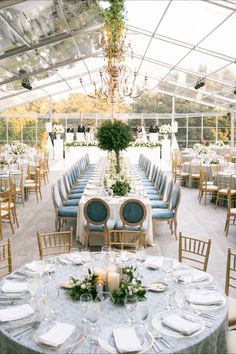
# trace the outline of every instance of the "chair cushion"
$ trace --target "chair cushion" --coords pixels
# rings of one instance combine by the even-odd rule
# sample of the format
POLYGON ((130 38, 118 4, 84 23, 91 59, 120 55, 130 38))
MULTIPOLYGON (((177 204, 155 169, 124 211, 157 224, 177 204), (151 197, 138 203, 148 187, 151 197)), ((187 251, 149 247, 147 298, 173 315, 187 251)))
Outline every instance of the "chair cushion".
MULTIPOLYGON (((135 226, 131 226, 127 225, 125 227, 126 230, 131 231, 138 231, 140 230, 140 226, 139 225, 135 226)), ((120 220, 116 223, 115 227, 116 229, 121 230, 123 229, 123 225, 121 220, 120 220)), ((142 230, 145 231, 148 229, 148 221, 144 221, 143 225, 142 226, 142 230)))
POLYGON ((58 210, 58 215, 62 217, 75 217, 77 216, 77 212, 78 210, 77 206, 69 206, 65 207, 60 207, 58 210))
POLYGON ((149 194, 148 197, 151 201, 154 200, 154 201, 157 200, 162 200, 161 196, 157 193, 155 194, 149 194))
POLYGON ((232 354, 236 353, 236 331, 234 330, 230 331, 227 331, 227 338, 226 336, 227 342, 227 353, 232 354))
POLYGON ((82 193, 75 193, 77 194, 73 194, 69 195, 69 199, 80 199, 82 197, 82 193))
POLYGON ((231 325, 236 324, 236 299, 230 296, 228 298, 228 317, 229 325, 231 325))
MULTIPOLYGON (((89 230, 92 232, 104 232, 104 224, 98 225, 94 224, 90 224, 89 230)), ((111 219, 109 219, 107 223, 107 228, 110 229, 114 229, 115 225, 115 221, 111 219)), ((86 221, 84 224, 84 227, 86 227, 87 223, 86 221)))
POLYGON ((173 211, 169 209, 155 208, 153 209, 152 210, 152 219, 169 219, 173 217, 174 215, 173 211))
POLYGON ((66 200, 64 203, 64 206, 78 206, 78 205, 80 201, 80 199, 68 199, 70 200, 66 200))
POLYGON ((168 203, 164 201, 160 200, 152 200, 151 203, 151 207, 154 208, 158 208, 167 209, 168 207, 168 203))
POLYGON ((72 189, 70 193, 72 194, 83 193, 84 189, 85 188, 80 188, 82 187, 78 188, 73 188, 73 191, 72 189))

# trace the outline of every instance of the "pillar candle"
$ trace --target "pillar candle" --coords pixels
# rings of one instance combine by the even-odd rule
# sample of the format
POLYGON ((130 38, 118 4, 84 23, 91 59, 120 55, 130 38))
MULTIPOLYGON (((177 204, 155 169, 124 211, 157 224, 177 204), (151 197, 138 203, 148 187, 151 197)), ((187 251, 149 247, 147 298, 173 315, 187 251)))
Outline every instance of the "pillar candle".
POLYGON ((108 284, 107 282, 108 287, 108 291, 112 293, 114 291, 119 289, 120 283, 120 277, 119 273, 115 272, 108 272, 107 277, 108 284))
POLYGON ((100 268, 95 268, 94 271, 94 273, 98 275, 98 278, 96 278, 100 281, 101 279, 104 283, 106 282, 107 274, 105 270, 106 269, 100 268))

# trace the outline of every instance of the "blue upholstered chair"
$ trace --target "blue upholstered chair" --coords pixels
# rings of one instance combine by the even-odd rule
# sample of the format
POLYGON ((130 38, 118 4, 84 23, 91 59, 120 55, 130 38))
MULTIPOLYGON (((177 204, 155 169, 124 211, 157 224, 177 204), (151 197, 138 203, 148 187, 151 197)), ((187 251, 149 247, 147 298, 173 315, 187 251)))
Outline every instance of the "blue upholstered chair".
POLYGON ((55 220, 55 227, 56 231, 60 231, 60 230, 63 225, 63 223, 71 219, 77 219, 77 213, 78 207, 76 206, 63 206, 62 202, 57 185, 52 185, 52 189, 51 190, 52 194, 52 198, 55 210, 56 217, 55 220))
POLYGON ((157 166, 153 166, 152 172, 151 175, 150 180, 146 178, 142 178, 142 183, 145 187, 149 187, 149 186, 151 187, 155 185, 155 183, 159 169, 159 167, 157 166))
POLYGON ((86 221, 85 227, 86 229, 86 246, 89 247, 89 242, 90 236, 97 236, 104 235, 104 243, 107 244, 108 236, 108 229, 113 229, 115 225, 114 220, 109 219, 110 215, 110 210, 108 204, 104 200, 97 198, 92 198, 85 203, 84 210, 84 214, 86 221))
POLYGON ((120 219, 116 224, 115 228, 119 230, 135 231, 140 233, 140 239, 142 243, 146 246, 146 232, 148 228, 148 223, 149 222, 145 221, 147 213, 144 203, 139 200, 135 199, 128 199, 121 205, 119 215, 120 215, 120 219))
POLYGON ((162 176, 161 183, 159 191, 156 190, 155 192, 153 191, 151 191, 147 192, 148 196, 150 200, 163 200, 165 190, 167 181, 167 179, 166 175, 163 174, 162 176))
MULTIPOLYGON (((160 199, 152 200, 151 201, 152 208, 161 208, 165 209, 169 208, 170 204, 171 195, 173 188, 173 184, 174 184, 172 180, 171 179, 169 183, 168 183, 166 191, 164 200, 160 199)), ((165 177, 166 179, 166 176, 165 177)))
POLYGON ((156 221, 165 221, 169 223, 171 231, 171 234, 175 233, 174 234, 177 241, 178 238, 177 233, 177 213, 180 200, 181 193, 179 185, 175 185, 172 195, 171 200, 170 208, 156 208, 152 209, 152 216, 153 222, 156 221), (174 230, 173 229, 173 223, 174 225, 174 230))
POLYGON ((76 190, 72 190, 69 182, 69 179, 66 173, 63 177, 64 181, 64 183, 66 190, 69 199, 80 199, 82 196, 83 192, 79 192, 76 190))
POLYGON ((82 195, 76 199, 69 199, 69 195, 67 194, 65 186, 64 181, 63 179, 59 179, 57 182, 59 193, 64 207, 65 206, 78 206, 80 200, 82 196, 82 195))

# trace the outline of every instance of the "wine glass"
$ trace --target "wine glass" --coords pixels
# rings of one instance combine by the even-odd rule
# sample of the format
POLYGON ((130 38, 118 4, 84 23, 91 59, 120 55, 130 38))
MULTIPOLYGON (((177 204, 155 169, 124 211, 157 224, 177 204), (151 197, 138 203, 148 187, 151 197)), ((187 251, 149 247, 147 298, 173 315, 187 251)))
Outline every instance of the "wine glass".
POLYGON ((76 263, 76 259, 78 258, 79 252, 78 248, 71 248, 70 253, 70 258, 72 262, 73 268, 75 267, 76 263))
POLYGON ((33 303, 35 300, 35 296, 38 290, 39 286, 39 279, 36 275, 35 277, 32 277, 28 278, 27 283, 28 290, 31 295, 31 302, 33 303))
POLYGON ((125 298, 124 302, 127 310, 129 314, 129 321, 131 324, 134 323, 134 311, 137 305, 137 300, 138 302, 137 296, 133 295, 126 295, 125 298))
POLYGON ((139 245, 139 243, 136 247, 136 258, 141 265, 145 260, 145 249, 143 245, 139 245))
POLYGON ((142 328, 144 326, 144 322, 148 317, 148 311, 149 313, 147 302, 145 301, 140 301, 142 302, 138 302, 136 311, 138 319, 141 323, 142 328))
POLYGON ((87 293, 85 293, 80 296, 80 300, 84 314, 84 318, 82 320, 86 325, 87 323, 87 312, 89 303, 93 302, 92 301, 92 295, 87 293))
POLYGON ((59 289, 55 288, 47 288, 43 294, 41 300, 41 306, 43 314, 45 318, 45 321, 49 321, 54 315, 54 308, 57 300, 59 296, 59 289))

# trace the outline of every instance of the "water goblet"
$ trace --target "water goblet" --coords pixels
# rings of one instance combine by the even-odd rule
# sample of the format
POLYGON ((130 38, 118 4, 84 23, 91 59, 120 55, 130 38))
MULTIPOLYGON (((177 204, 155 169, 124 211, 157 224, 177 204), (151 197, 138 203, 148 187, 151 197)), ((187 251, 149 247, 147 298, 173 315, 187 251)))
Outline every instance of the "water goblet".
POLYGON ((71 248, 70 253, 70 257, 73 267, 74 268, 75 268, 76 262, 77 257, 78 259, 79 252, 78 248, 71 248))
POLYGON ((55 305, 57 300, 59 296, 59 290, 56 288, 46 288, 46 289, 42 296, 41 301, 42 311, 45 318, 45 321, 48 321, 53 318, 55 313, 54 310, 55 305))
POLYGON ((136 311, 138 320, 140 323, 143 328, 144 326, 144 322, 148 317, 149 310, 148 309, 147 301, 142 301, 138 302, 136 311))
POLYGON ((93 302, 92 301, 92 295, 88 293, 85 293, 80 296, 80 301, 82 306, 83 312, 84 318, 83 316, 82 323, 83 321, 86 325, 87 323, 87 312, 89 303, 93 302))
POLYGON ((136 295, 126 295, 125 298, 124 302, 127 310, 129 314, 129 321, 132 325, 134 322, 134 311, 137 305, 138 300, 136 295))
POLYGON ((87 307, 86 318, 87 322, 89 321, 91 324, 90 329, 91 331, 95 331, 97 322, 99 318, 100 311, 100 307, 99 303, 95 302, 89 302, 87 307))
POLYGON ((163 258, 162 270, 169 278, 173 272, 174 260, 171 258, 165 258, 164 260, 163 258))
POLYGON ((41 277, 43 276, 45 269, 45 260, 39 260, 35 263, 36 265, 36 271, 39 275, 41 277))
POLYGON ((39 279, 36 275, 35 277, 32 277, 28 278, 27 282, 28 290, 31 295, 31 302, 33 303, 35 300, 35 296, 39 288, 39 279))

